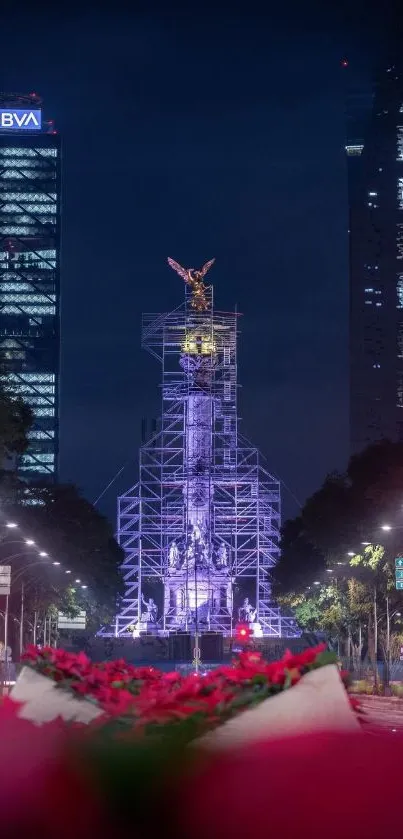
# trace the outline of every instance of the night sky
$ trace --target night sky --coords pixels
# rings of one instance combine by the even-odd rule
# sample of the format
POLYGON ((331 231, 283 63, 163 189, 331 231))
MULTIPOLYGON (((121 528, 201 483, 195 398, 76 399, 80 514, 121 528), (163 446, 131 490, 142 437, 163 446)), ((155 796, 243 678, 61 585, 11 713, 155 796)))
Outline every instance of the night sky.
POLYGON ((113 518, 116 495, 136 482, 141 419, 159 414, 159 367, 140 348, 141 311, 164 311, 179 306, 184 292, 180 280, 165 264, 168 254, 184 264, 196 266, 215 255, 217 264, 209 276, 214 283, 216 306, 227 310, 236 305, 243 314, 239 350, 241 430, 266 454, 269 468, 290 488, 283 495, 285 514, 295 514, 299 502, 318 486, 327 471, 346 465, 348 389, 347 346, 348 304, 346 175, 344 153, 346 75, 339 65, 344 54, 350 58, 349 81, 368 87, 377 46, 374 26, 363 17, 359 3, 348 25, 347 14, 321 11, 321 4, 286 3, 286 12, 255 13, 252 5, 217 6, 215 12, 198 5, 197 16, 190 14, 191 5, 149 4, 146 10, 128 11, 113 3, 111 12, 83 11, 60 15, 50 3, 35 15, 11 13, 2 20, 1 87, 4 91, 37 92, 43 96, 45 117, 55 119, 64 141, 61 478, 76 482, 90 500, 95 500, 124 463, 126 468, 99 506, 113 518))

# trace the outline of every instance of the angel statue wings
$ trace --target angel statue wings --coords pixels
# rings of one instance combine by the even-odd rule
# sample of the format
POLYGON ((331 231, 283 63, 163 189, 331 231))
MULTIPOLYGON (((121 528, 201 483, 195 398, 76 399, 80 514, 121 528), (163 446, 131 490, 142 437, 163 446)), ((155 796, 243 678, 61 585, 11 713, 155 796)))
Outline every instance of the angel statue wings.
POLYGON ((206 287, 204 283, 204 277, 215 262, 214 258, 205 263, 199 271, 193 268, 185 269, 173 259, 169 257, 167 261, 171 268, 177 272, 184 280, 186 284, 190 286, 192 292, 191 307, 199 312, 208 310, 208 302, 206 294, 206 287))

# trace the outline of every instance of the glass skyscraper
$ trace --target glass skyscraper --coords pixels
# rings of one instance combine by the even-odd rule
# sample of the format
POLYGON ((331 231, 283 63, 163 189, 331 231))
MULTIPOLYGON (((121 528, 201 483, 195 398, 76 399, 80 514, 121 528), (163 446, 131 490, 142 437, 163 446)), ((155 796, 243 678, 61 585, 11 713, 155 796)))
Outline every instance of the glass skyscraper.
POLYGON ((19 476, 28 482, 45 481, 53 482, 57 478, 59 437, 60 276, 60 189, 61 151, 60 138, 51 122, 43 122, 41 101, 37 95, 0 94, 0 353, 5 362, 9 381, 31 407, 35 419, 29 434, 29 447, 18 463, 19 476))
POLYGON ((349 226, 350 248, 350 431, 352 452, 356 452, 373 442, 384 438, 403 441, 403 75, 395 65, 389 65, 379 74, 370 107, 362 107, 362 100, 353 100, 349 112, 348 138, 346 148, 348 164, 350 217, 349 226))

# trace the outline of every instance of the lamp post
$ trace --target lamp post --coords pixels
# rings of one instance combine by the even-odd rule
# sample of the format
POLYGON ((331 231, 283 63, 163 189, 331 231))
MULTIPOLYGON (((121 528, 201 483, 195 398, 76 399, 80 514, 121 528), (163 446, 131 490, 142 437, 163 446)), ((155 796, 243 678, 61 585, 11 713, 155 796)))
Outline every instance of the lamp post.
MULTIPOLYGON (((36 562, 32 562, 22 568, 13 580, 14 583, 19 580, 25 571, 40 564, 49 564, 44 561, 49 559, 49 554, 45 551, 39 549, 34 539, 24 536, 19 528, 19 524, 14 521, 2 522, 3 525, 10 533, 15 530, 21 534, 21 538, 16 539, 0 538, 0 545, 22 544, 25 545, 24 553, 19 552, 6 557, 8 561, 20 556, 26 556, 27 549, 32 548, 41 559, 36 562)), ((22 579, 21 584, 21 596, 19 630, 19 644, 20 654, 22 654, 24 633, 25 591, 24 581, 22 579)), ((9 619, 9 597, 6 595, 6 606, 4 618, 5 654, 5 664, 7 667, 8 617, 9 619)), ((34 611, 33 640, 34 644, 36 644, 38 612, 34 611)), ((44 639, 46 639, 47 623, 47 618, 45 618, 44 629, 44 639)), ((51 617, 49 617, 49 642, 51 633, 51 617)), ((60 561, 52 561, 53 566, 60 566, 60 561)), ((72 574, 70 569, 65 569, 65 574, 72 574)), ((86 589, 87 585, 83 584, 81 588, 86 589)))
MULTIPOLYGON (((21 568, 12 580, 14 584, 21 580, 20 620, 19 633, 19 652, 21 657, 23 648, 24 626, 25 589, 23 578, 24 573, 28 570, 37 566, 47 564, 46 559, 42 559, 29 563, 21 568)), ((7 670, 7 653, 8 631, 9 605, 9 597, 7 594, 6 599, 6 603, 4 629, 5 657, 5 664, 7 670)), ((37 616, 35 612, 34 631, 34 644, 36 641, 36 620, 37 616)), ((12 559, 21 556, 25 556, 25 554, 15 554, 7 559, 12 559)))
POLYGON ((23 649, 23 639, 24 617, 24 583, 22 579, 21 584, 21 599, 20 616, 19 639, 19 650, 20 660, 22 655, 23 649))
POLYGON ((9 596, 7 593, 6 597, 6 601, 4 621, 4 654, 5 676, 8 682, 8 628, 9 606, 9 596))
MULTIPOLYGON (((5 675, 8 680, 8 670, 9 666, 8 655, 8 633, 9 611, 9 596, 7 593, 6 597, 6 601, 4 619, 4 655, 5 675)), ((10 560, 20 556, 25 556, 25 553, 17 553, 10 556, 6 557, 7 560, 10 560)), ((20 627, 20 653, 21 651, 21 644, 22 624, 20 627)), ((11 540, 14 542, 20 542, 23 540, 11 540)))

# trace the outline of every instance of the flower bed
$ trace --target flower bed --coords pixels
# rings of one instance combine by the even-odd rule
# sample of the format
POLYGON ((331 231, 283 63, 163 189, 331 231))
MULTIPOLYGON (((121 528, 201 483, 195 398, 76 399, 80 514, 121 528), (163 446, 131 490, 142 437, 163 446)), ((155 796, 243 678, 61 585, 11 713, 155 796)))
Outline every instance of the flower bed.
MULTIPOLYGON (((310 713, 319 716, 326 704, 324 685, 339 697, 343 722, 339 728, 335 713, 325 713, 326 722, 344 738, 352 718, 357 726, 332 657, 321 646, 296 656, 287 653, 280 662, 267 663, 255 652, 243 652, 231 666, 222 666, 204 675, 167 674, 150 667, 134 667, 121 660, 95 665, 84 654, 72 655, 61 650, 30 648, 25 655, 25 665, 12 696, 20 696, 21 703, 5 697, 0 707, 0 741, 2 745, 2 760, 0 764, 0 790, 1 824, 12 828, 11 835, 41 835, 42 839, 71 836, 72 829, 76 839, 90 835, 111 836, 128 829, 136 837, 166 832, 168 823, 174 835, 187 839, 188 831, 182 829, 180 821, 181 798, 186 782, 201 767, 214 766, 218 755, 200 747, 206 739, 217 737, 228 727, 235 755, 239 753, 231 727, 241 723, 243 748, 253 748, 245 735, 250 719, 259 713, 258 738, 275 737, 284 702, 285 716, 299 716, 289 740, 304 729, 304 702, 308 702, 310 713), (28 684, 31 694, 26 702, 23 695, 28 684), (200 748, 188 748, 195 741, 200 748)), ((198 779, 187 803, 193 794, 200 799, 198 779)), ((212 800, 211 812, 214 823, 214 804, 212 800)))
MULTIPOLYGON (((234 717, 242 711, 255 706, 269 697, 277 695, 298 683, 305 674, 336 661, 334 655, 327 652, 322 645, 297 655, 287 652, 279 662, 267 663, 256 652, 243 652, 232 665, 222 666, 204 675, 194 674, 183 676, 176 672, 164 673, 152 667, 135 667, 122 660, 93 664, 84 653, 72 654, 59 649, 30 647, 24 657, 25 664, 43 677, 52 681, 57 688, 67 691, 77 699, 86 700, 95 705, 104 722, 112 718, 119 718, 120 724, 143 733, 154 731, 156 726, 178 725, 185 720, 190 739, 234 717)), ((17 682, 16 696, 20 698, 17 682)))

